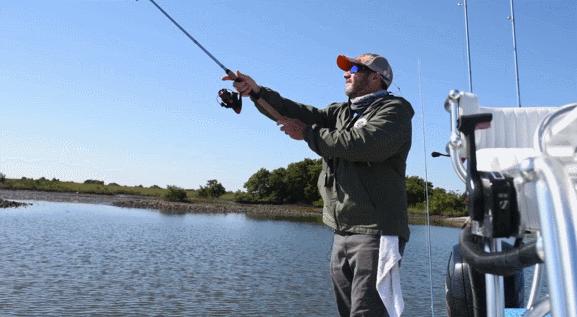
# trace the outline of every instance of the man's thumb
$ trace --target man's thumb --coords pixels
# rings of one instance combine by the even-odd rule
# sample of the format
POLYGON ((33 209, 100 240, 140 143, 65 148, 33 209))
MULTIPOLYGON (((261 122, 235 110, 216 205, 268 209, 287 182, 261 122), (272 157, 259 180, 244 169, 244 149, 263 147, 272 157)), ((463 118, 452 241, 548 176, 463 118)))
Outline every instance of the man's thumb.
POLYGON ((227 75, 223 76, 221 79, 224 81, 229 80, 233 80, 231 76, 227 75))

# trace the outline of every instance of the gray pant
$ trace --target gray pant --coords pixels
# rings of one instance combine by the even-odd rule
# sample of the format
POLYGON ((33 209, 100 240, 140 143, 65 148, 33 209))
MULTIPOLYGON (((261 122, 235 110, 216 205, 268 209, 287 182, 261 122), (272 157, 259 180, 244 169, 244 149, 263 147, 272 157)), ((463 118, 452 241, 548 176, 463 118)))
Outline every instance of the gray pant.
MULTIPOLYGON (((376 288, 376 281, 380 240, 380 235, 346 234, 335 233, 331 257, 331 275, 339 313, 341 317, 350 316, 369 316, 388 317, 388 314, 381 300, 376 288)), ((402 254, 404 247, 404 243, 400 243, 400 250, 402 254)))

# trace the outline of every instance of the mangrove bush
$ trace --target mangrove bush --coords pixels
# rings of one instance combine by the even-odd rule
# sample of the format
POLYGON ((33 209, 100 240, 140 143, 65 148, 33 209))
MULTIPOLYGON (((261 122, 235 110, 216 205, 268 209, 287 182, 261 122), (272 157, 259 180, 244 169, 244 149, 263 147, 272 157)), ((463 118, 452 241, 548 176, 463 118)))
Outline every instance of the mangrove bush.
POLYGON ((185 190, 179 187, 172 185, 168 185, 166 191, 163 196, 163 199, 174 202, 186 202, 188 201, 187 196, 187 194, 185 190))
POLYGON ((208 180, 206 186, 200 186, 200 187, 197 193, 199 197, 213 198, 217 198, 226 193, 226 190, 222 184, 215 179, 211 179, 213 180, 208 180))

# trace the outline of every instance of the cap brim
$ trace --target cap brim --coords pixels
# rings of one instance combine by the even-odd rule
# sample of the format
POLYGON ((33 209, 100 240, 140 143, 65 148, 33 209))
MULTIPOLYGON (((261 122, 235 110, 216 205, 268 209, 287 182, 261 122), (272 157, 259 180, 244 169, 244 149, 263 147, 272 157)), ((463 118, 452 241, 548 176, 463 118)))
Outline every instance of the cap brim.
POLYGON ((338 55, 336 62, 338 67, 344 71, 349 71, 353 65, 350 58, 344 55, 338 55))

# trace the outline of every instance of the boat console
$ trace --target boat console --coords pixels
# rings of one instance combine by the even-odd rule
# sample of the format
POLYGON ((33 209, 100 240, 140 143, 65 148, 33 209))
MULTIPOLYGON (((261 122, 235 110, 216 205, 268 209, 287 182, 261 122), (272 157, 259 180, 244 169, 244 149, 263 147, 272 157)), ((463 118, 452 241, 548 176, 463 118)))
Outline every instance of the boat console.
POLYGON ((451 133, 447 148, 456 174, 466 185, 469 220, 462 230, 458 244, 454 247, 449 261, 446 282, 446 297, 449 316, 536 316, 577 317, 577 103, 559 107, 502 108, 492 107, 480 107, 477 96, 468 92, 450 91, 444 107, 450 114, 451 133), (524 272, 533 266, 533 279, 527 302, 524 295, 524 272), (539 296, 545 267, 548 294, 539 296))

